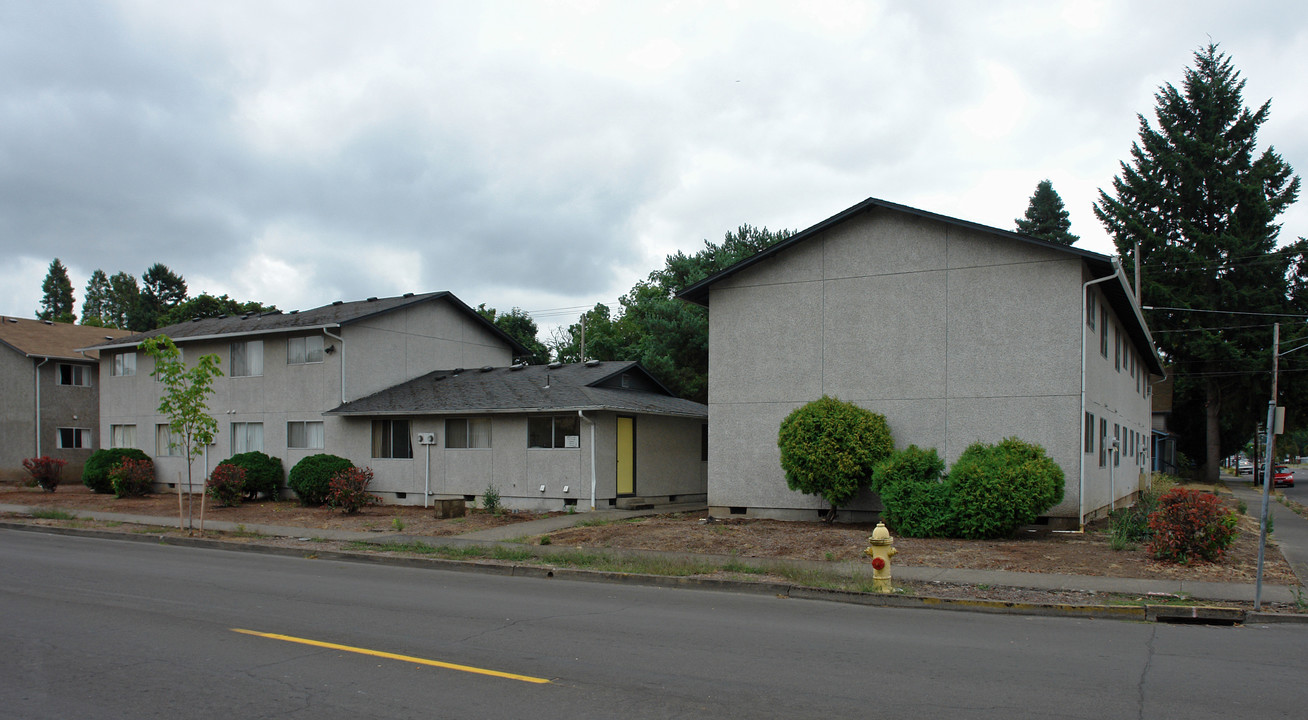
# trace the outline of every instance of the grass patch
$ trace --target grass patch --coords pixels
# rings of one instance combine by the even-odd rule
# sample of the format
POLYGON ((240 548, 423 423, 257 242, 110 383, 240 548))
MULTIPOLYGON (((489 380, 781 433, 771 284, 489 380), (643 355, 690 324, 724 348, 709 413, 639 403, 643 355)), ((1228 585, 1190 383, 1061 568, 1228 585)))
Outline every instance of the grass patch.
POLYGON ((31 513, 31 517, 38 519, 59 520, 75 520, 75 516, 67 512, 59 510, 35 510, 31 513))
POLYGON ((258 531, 247 530, 243 524, 238 524, 235 530, 227 532, 226 534, 231 537, 248 538, 263 538, 268 536, 266 534, 258 531))

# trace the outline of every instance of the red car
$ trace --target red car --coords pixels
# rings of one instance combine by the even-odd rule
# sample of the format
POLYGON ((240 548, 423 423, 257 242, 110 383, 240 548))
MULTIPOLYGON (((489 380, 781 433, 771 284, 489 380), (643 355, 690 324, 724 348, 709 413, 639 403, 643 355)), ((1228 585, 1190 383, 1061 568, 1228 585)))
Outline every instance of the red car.
POLYGON ((1281 486, 1294 487, 1295 481, 1294 474, 1287 466, 1277 466, 1274 468, 1273 487, 1281 486))

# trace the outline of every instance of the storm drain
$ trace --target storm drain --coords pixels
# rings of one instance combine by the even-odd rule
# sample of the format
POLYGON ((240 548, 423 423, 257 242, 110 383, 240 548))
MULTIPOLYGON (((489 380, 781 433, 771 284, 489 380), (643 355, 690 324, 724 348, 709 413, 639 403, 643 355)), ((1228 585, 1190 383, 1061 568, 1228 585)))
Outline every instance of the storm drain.
POLYGON ((1146 618, 1151 621, 1164 623, 1232 626, 1244 622, 1245 610, 1235 608, 1192 606, 1146 605, 1146 618))

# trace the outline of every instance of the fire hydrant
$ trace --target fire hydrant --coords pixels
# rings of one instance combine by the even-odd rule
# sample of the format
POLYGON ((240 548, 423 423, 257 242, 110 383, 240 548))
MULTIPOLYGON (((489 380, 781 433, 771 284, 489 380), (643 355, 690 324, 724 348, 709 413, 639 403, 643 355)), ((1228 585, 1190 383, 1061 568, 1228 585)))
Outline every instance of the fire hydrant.
POLYGON ((898 552, 893 546, 893 539, 883 522, 879 522, 872 534, 868 539, 869 545, 865 550, 865 554, 872 557, 873 577, 873 588, 876 593, 888 593, 893 592, 891 568, 891 558, 898 552))

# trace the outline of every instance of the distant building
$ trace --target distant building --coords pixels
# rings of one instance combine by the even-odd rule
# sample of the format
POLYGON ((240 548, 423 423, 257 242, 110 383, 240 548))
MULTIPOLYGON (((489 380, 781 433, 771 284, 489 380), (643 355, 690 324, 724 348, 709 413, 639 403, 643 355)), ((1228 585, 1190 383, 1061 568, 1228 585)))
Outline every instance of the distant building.
POLYGON ((76 349, 109 339, 131 335, 128 331, 4 316, 0 318, 0 477, 9 480, 26 480, 29 476, 21 464, 24 459, 44 455, 68 461, 63 473, 64 482, 80 482, 82 466, 93 450, 101 446, 99 426, 99 359, 96 351, 81 352, 76 349))
MULTIPOLYGON (((1052 524, 1073 527, 1126 501, 1139 489, 1141 472, 1150 467, 1150 377, 1163 371, 1132 289, 1111 257, 870 198, 682 291, 680 298, 709 307, 709 505, 714 514, 815 520, 825 502, 787 489, 776 442, 780 422, 793 410, 827 393, 887 416, 897 446, 935 447, 950 464, 974 441, 995 442, 1011 435, 1043 446, 1067 475, 1064 499, 1045 519, 1052 524)), ((870 491, 853 501, 844 518, 873 518, 881 506, 870 491)))

